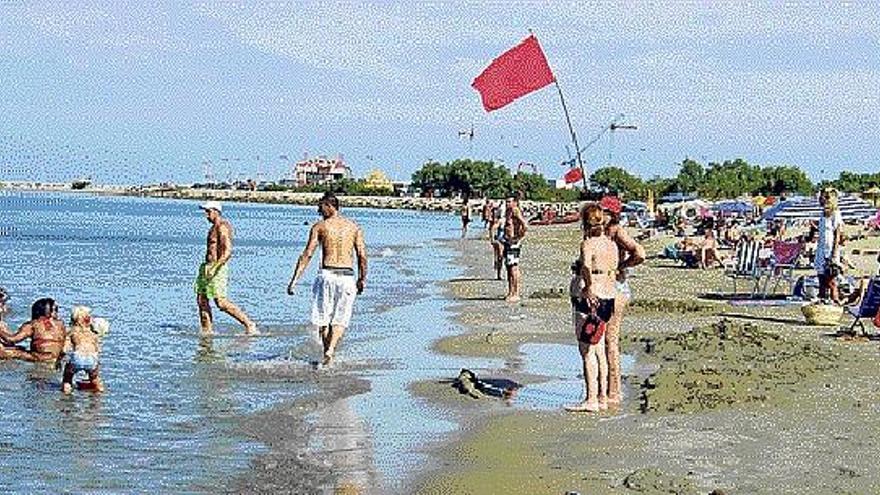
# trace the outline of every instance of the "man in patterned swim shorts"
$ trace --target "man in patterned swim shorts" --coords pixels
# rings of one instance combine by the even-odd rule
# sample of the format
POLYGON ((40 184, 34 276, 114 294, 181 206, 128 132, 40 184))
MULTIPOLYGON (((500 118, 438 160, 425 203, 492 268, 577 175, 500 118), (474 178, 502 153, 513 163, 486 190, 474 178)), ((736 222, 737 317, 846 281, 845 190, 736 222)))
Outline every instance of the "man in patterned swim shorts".
POLYGON ((203 334, 208 335, 213 333, 213 319, 209 300, 213 299, 219 309, 233 317, 245 327, 245 333, 251 335, 258 333, 255 323, 239 308, 227 298, 228 274, 228 265, 232 252, 232 228, 230 223, 222 217, 222 204, 215 201, 209 201, 199 206, 205 211, 206 218, 212 225, 207 236, 207 243, 205 261, 200 265, 197 278, 194 285, 199 311, 201 330, 203 334))

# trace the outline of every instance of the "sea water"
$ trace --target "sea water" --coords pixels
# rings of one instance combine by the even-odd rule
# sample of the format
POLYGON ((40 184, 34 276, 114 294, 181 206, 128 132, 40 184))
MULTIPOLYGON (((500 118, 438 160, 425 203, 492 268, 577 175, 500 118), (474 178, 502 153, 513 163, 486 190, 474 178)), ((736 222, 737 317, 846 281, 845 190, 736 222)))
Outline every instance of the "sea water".
MULTIPOLYGON (((195 201, 0 191, 0 284, 10 292, 13 313, 5 318, 13 330, 28 318, 30 304, 39 297, 55 297, 66 321, 74 304, 85 304, 112 323, 104 343, 101 372, 109 390, 103 396, 79 391, 68 397, 60 394, 60 374, 49 367, 13 361, 0 361, 0 492, 69 492, 221 491, 231 476, 242 471, 264 447, 234 434, 237 418, 311 392, 308 381, 247 379, 247 371, 280 363, 308 366, 310 334, 308 324, 310 287, 319 259, 315 259, 293 297, 284 292, 317 211, 314 207, 226 203, 223 214, 234 226, 234 252, 230 267, 229 297, 256 321, 267 336, 242 338, 242 328, 227 315, 214 311, 217 336, 201 340, 192 282, 204 254, 208 223, 195 201)), ((430 341, 453 330, 434 282, 450 277, 451 252, 436 239, 455 237, 456 216, 393 210, 348 209, 343 212, 364 227, 370 260, 367 290, 357 302, 353 323, 340 350, 340 358, 381 371, 367 372, 375 392, 350 401, 351 412, 375 442, 376 468, 386 483, 412 468, 412 462, 392 461, 394 452, 425 439, 420 432, 442 433, 453 425, 418 417, 420 408, 405 391, 406 383, 415 377, 435 377, 458 365, 440 357, 427 359, 430 341), (415 432, 400 427, 402 421, 420 424, 415 432)))

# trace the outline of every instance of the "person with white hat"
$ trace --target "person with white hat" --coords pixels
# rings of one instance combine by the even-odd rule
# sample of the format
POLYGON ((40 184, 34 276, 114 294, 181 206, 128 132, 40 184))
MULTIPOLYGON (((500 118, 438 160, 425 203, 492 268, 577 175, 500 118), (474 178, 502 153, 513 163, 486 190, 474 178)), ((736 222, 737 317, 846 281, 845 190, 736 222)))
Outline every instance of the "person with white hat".
POLYGON ((213 320, 209 300, 213 299, 218 309, 228 314, 244 325, 246 334, 258 334, 255 323, 250 319, 248 315, 227 298, 228 272, 228 263, 232 254, 232 227, 228 220, 222 217, 222 203, 215 201, 208 201, 199 206, 205 213, 205 217, 212 225, 208 233, 205 260, 200 266, 194 286, 197 297, 202 334, 213 334, 213 320))

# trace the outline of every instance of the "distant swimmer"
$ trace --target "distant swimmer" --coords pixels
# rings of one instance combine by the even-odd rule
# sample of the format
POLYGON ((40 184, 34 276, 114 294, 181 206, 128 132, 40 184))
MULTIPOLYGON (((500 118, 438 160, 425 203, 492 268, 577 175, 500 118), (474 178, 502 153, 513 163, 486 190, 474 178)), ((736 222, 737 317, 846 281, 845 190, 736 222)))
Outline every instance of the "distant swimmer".
POLYGON ((491 216, 489 226, 489 238, 493 251, 493 267, 495 271, 497 280, 502 280, 503 254, 504 224, 506 213, 504 201, 500 201, 491 207, 491 216))
POLYGON ((208 201, 198 207, 205 211, 205 217, 212 225, 208 233, 205 260, 200 266, 197 278, 194 285, 199 311, 201 330, 203 334, 213 334, 213 319, 209 300, 213 299, 218 309, 230 315, 245 327, 245 333, 252 335, 258 333, 255 323, 239 308, 227 298, 228 274, 228 263, 232 254, 232 227, 228 220, 222 218, 222 204, 215 201, 208 201))
POLYGON ((82 370, 88 374, 90 387, 97 392, 104 392, 104 385, 99 374, 99 356, 101 349, 99 338, 100 329, 94 327, 90 308, 83 306, 75 306, 72 311, 70 326, 70 331, 67 335, 64 348, 64 352, 68 355, 69 359, 64 368, 62 386, 62 393, 67 394, 72 393, 74 376, 82 370))
POLYGON ((493 207, 492 203, 487 197, 483 202, 481 210, 481 219, 483 223, 483 227, 485 231, 485 236, 490 238, 490 229, 492 221, 493 207))
POLYGON ((296 284, 307 267, 316 249, 320 244, 322 252, 321 268, 312 288, 311 322, 318 327, 323 346, 322 365, 328 365, 332 362, 336 348, 350 321, 356 294, 361 294, 364 290, 367 271, 367 258, 363 232, 356 223, 340 215, 338 199, 331 193, 326 193, 318 203, 318 210, 323 218, 311 227, 307 244, 297 262, 294 272, 287 289, 289 296, 294 293, 296 284), (358 275, 356 280, 353 266, 354 254, 357 254, 358 275))
POLYGON ((66 332, 64 324, 58 317, 58 307, 53 298, 43 298, 34 302, 31 308, 31 319, 20 326, 16 333, 10 334, 4 325, 0 326, 0 355, 0 359, 18 359, 28 361, 50 362, 56 360, 62 352, 65 340, 66 332), (14 345, 26 339, 30 339, 30 346, 28 350, 14 345))
POLYGON ((469 203, 469 195, 464 195, 462 208, 461 209, 461 215, 462 231, 461 238, 465 238, 467 234, 468 226, 471 221, 471 209, 469 203))
POLYGON ((9 297, 7 291, 2 287, 0 287, 0 331, 8 332, 8 328, 7 324, 3 320, 4 316, 9 312, 7 304, 9 297))

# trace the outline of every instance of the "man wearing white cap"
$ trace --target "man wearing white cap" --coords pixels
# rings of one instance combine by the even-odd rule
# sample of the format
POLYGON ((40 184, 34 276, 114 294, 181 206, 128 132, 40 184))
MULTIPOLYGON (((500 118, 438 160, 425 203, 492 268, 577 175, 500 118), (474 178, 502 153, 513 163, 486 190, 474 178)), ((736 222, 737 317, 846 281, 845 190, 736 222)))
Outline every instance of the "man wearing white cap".
POLYGON ((198 207, 205 211, 205 217, 212 225, 208 233, 205 260, 200 266, 198 275, 194 285, 198 304, 201 328, 203 334, 213 334, 212 315, 209 299, 213 299, 217 307, 234 318, 244 326, 246 334, 256 334, 257 330, 254 322, 239 308, 226 298, 228 279, 228 263, 232 253, 232 228, 230 223, 221 216, 222 210, 222 204, 216 201, 208 201, 198 207))

